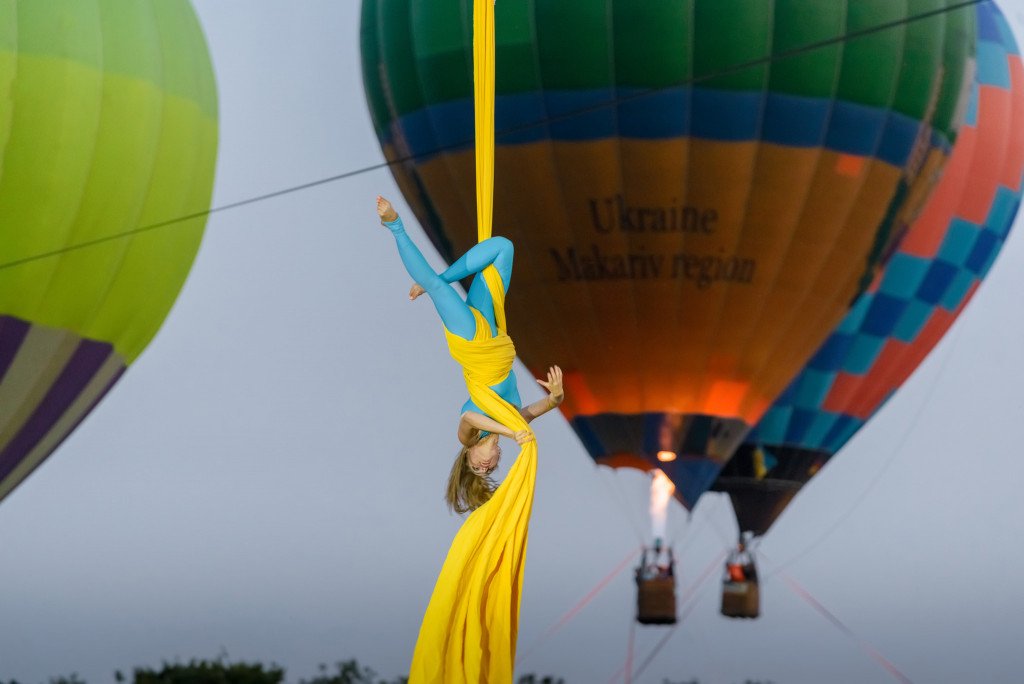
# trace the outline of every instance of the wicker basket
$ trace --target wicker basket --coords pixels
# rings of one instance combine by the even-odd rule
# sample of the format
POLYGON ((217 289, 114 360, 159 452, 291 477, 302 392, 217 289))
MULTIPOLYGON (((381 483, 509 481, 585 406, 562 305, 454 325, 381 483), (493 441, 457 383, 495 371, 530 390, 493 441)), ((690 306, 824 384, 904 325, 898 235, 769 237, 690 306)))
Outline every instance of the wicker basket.
POLYGON ((674 577, 656 578, 638 580, 637 607, 637 621, 642 624, 676 624, 676 602, 674 577))
POLYGON ((757 618, 759 614, 759 587, 757 581, 736 582, 728 581, 723 582, 721 612, 723 616, 738 618, 757 618))

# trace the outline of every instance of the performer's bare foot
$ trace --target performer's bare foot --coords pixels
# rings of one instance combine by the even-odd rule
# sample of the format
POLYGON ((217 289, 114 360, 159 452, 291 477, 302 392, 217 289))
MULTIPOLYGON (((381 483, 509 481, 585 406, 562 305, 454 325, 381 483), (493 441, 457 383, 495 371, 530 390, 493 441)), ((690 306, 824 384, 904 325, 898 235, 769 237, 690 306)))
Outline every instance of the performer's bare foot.
POLYGON ((378 194, 377 201, 377 212, 382 222, 392 222, 398 219, 398 214, 389 201, 378 194))
POLYGON ((410 289, 409 293, 409 297, 410 301, 414 300, 420 296, 425 293, 425 289, 415 282, 410 289))

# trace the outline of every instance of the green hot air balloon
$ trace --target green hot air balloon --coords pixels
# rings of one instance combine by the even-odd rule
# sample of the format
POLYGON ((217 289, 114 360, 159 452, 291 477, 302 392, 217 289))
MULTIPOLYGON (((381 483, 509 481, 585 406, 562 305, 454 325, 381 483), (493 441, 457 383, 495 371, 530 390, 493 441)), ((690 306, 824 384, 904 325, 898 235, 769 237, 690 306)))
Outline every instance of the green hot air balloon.
MULTIPOLYGON (((867 287, 922 206, 949 155, 969 88, 975 42, 974 11, 953 0, 533 0, 496 3, 496 171, 494 230, 515 242, 517 275, 507 308, 521 358, 537 373, 556 361, 566 370, 567 398, 561 409, 598 463, 664 469, 688 507, 711 485, 722 465, 867 287)), ((441 254, 451 260, 475 242, 470 2, 450 0, 362 0, 362 53, 366 94, 378 137, 403 194, 441 254)))
POLYGON ((0 499, 4 498, 68 436, 153 338, 177 296, 200 244, 206 218, 197 218, 160 229, 105 240, 148 224, 207 210, 211 196, 218 134, 215 82, 202 30, 188 0, 57 0, 8 2, 0 2, 0 499))

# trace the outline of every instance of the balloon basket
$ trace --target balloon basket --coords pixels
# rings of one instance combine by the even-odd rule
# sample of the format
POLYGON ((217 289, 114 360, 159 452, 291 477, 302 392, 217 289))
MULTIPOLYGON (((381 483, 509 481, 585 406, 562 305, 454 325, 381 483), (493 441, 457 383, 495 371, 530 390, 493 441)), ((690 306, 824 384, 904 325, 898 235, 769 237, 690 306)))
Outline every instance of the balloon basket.
POLYGON ((675 581, 673 577, 665 578, 638 579, 637 604, 637 621, 641 624, 668 625, 677 623, 676 608, 675 581))
POLYGON ((721 608, 721 615, 732 618, 745 618, 752 619, 759 617, 759 586, 757 581, 749 581, 735 582, 726 580, 723 584, 721 608))

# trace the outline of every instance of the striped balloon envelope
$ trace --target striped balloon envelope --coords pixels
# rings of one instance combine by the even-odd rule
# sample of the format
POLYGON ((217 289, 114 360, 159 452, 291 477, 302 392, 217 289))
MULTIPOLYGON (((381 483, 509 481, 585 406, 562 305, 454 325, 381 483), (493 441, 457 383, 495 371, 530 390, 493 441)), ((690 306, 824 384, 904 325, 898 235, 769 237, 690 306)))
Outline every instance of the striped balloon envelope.
POLYGON ((48 456, 84 418, 155 335, 185 279, 201 239, 206 218, 197 218, 157 230, 116 237, 139 227, 209 208, 217 144, 217 105, 214 79, 202 31, 188 1, 135 2, 131 0, 48 0, 44 2, 7 2, 0 4, 0 499, 4 498, 48 456))
POLYGON ((888 264, 798 376, 764 416, 744 444, 722 472, 714 488, 729 492, 741 529, 763 535, 803 485, 869 420, 921 363, 967 305, 996 258, 1010 230, 1019 206, 1024 159, 1024 72, 1019 51, 1004 17, 992 3, 977 5, 977 69, 965 125, 960 130, 949 164, 932 197, 888 264))
MULTIPOLYGON (((495 232, 513 239, 518 254, 507 309, 519 355, 535 374, 557 362, 567 371, 564 413, 598 463, 662 468, 675 481, 678 497, 689 506, 711 484, 725 460, 866 288, 924 202, 949 154, 966 96, 974 48, 974 13, 949 0, 776 0, 689 0, 657 1, 538 0, 496 3, 497 60, 495 232), (676 457, 670 464, 657 461, 659 451, 676 457)), ((450 261, 475 242, 471 34, 471 2, 426 0, 362 0, 362 53, 366 95, 378 137, 399 186, 434 245, 450 261)))

